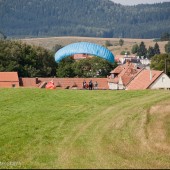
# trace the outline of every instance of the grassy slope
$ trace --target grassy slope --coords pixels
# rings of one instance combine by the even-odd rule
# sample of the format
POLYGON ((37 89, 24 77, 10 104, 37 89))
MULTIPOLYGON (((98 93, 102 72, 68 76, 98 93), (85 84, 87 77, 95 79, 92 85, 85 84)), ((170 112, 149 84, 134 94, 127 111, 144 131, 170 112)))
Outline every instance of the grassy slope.
POLYGON ((0 124, 0 168, 170 168, 170 135, 168 130, 170 129, 170 109, 168 106, 170 102, 170 91, 152 91, 148 90, 142 91, 85 91, 63 90, 22 89, 0 89, 0 117, 1 115, 0 124), (8 162, 19 162, 18 164, 9 166, 8 162))
MULTIPOLYGON (((33 45, 41 46, 48 49, 52 49, 53 46, 55 46, 55 44, 59 44, 63 46, 73 43, 81 41, 83 41, 95 43, 102 45, 105 45, 106 40, 110 41, 111 42, 113 46, 108 47, 110 51, 112 51, 114 55, 120 55, 121 51, 130 51, 131 53, 132 46, 137 43, 139 45, 141 42, 142 40, 145 44, 147 49, 150 46, 154 47, 155 43, 153 40, 154 39, 135 39, 123 38, 124 42, 124 46, 120 47, 119 42, 120 38, 103 38, 85 37, 49 37, 47 38, 38 38, 22 39, 21 41, 25 42, 29 44, 35 44, 33 45)), ((168 41, 164 41, 162 42, 158 42, 160 49, 161 53, 164 53, 165 51, 164 47, 167 42, 168 41)))

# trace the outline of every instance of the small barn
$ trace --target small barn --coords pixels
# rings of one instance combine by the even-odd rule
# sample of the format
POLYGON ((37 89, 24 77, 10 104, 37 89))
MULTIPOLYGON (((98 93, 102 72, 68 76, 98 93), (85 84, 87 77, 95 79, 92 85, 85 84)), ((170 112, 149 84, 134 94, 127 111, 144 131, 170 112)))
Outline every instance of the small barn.
POLYGON ((16 72, 0 72, 0 87, 9 87, 7 88, 12 87, 19 87, 19 82, 18 73, 16 72))

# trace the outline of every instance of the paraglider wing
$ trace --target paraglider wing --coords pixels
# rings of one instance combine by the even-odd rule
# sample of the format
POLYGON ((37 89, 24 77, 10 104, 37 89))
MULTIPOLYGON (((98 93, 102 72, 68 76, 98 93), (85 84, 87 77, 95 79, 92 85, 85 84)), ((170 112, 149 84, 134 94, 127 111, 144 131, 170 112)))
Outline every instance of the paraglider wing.
POLYGON ((86 42, 80 42, 76 43, 70 44, 57 51, 55 54, 55 61, 59 63, 61 60, 67 57, 72 56, 75 54, 87 54, 92 55, 103 58, 104 59, 108 60, 108 61, 113 63, 114 61, 114 56, 109 50, 104 47, 97 44, 86 42))

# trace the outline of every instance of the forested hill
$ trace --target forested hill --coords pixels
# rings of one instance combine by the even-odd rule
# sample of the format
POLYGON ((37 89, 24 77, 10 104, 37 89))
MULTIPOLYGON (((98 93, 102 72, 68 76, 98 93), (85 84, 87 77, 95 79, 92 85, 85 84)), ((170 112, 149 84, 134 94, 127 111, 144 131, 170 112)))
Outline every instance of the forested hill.
POLYGON ((57 36, 82 36, 105 37, 140 38, 156 38, 160 37, 162 33, 169 32, 170 34, 170 2, 160 3, 149 5, 125 6, 118 4, 113 3, 112 1, 106 0, 0 0, 0 29, 3 33, 9 37, 34 37, 57 36))

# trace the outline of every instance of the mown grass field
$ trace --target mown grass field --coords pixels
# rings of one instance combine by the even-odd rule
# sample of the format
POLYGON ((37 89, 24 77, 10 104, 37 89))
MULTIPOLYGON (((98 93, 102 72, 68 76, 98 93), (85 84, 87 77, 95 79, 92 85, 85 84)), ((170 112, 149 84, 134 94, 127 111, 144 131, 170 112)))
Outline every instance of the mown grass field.
POLYGON ((170 91, 149 90, 139 91, 122 91, 98 90, 94 91, 78 90, 56 90, 34 89, 26 89, 21 88, 17 89, 0 89, 0 168, 84 168, 164 168, 170 168, 170 91))

